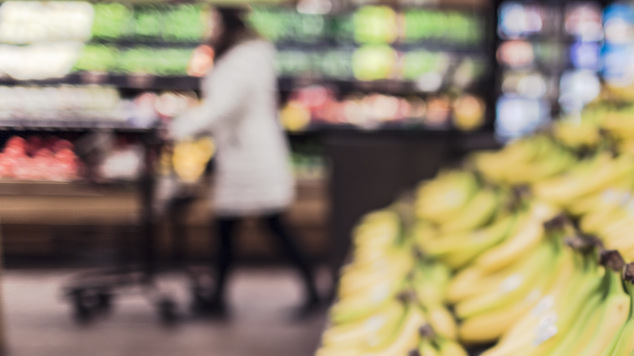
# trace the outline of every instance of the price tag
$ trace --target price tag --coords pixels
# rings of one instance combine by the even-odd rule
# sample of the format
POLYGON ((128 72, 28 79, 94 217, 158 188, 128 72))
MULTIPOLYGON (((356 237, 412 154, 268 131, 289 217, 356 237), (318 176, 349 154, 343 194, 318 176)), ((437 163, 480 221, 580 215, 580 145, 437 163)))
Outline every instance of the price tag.
POLYGON ((84 72, 80 72, 80 79, 83 85, 84 84, 101 84, 106 83, 109 78, 109 76, 107 72, 92 71, 88 71, 84 72))
POLYGON ((129 85, 135 88, 142 88, 140 89, 149 88, 155 82, 156 78, 155 76, 148 74, 144 74, 138 73, 140 74, 132 74, 127 77, 127 81, 129 85))

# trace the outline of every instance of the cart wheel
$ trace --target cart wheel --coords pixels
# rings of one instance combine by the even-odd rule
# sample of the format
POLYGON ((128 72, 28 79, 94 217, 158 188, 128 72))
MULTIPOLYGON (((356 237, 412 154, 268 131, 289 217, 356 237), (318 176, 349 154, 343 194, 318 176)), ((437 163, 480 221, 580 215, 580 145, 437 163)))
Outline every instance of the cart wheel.
POLYGON ((75 291, 72 296, 73 318, 78 322, 84 323, 90 321, 94 315, 93 308, 91 308, 84 293, 81 291, 75 291))
POLYGON ((101 291, 103 292, 99 292, 96 296, 96 307, 99 311, 104 312, 108 312, 112 309, 112 305, 113 295, 110 293, 106 291, 101 291))
POLYGON ((159 310, 159 315, 163 323, 169 325, 174 324, 177 320, 177 307, 176 303, 172 300, 168 298, 163 298, 158 302, 157 306, 159 310))

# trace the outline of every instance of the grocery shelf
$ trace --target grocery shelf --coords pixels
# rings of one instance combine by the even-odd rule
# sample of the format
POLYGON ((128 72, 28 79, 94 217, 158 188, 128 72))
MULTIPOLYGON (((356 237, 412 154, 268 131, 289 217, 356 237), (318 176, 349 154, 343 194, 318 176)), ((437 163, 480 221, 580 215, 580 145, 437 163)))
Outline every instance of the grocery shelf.
POLYGON ((464 131, 451 127, 442 126, 442 127, 425 126, 421 124, 413 124, 406 122, 402 122, 388 123, 369 128, 347 124, 320 124, 312 125, 303 130, 291 131, 286 131, 290 137, 313 136, 317 136, 321 134, 336 133, 348 133, 362 135, 393 135, 428 136, 432 135, 439 136, 449 136, 464 137, 485 134, 490 134, 490 130, 485 127, 469 131, 464 131))
MULTIPOLYGON (((370 93, 377 93, 400 96, 414 95, 419 96, 432 96, 441 94, 438 92, 426 92, 418 89, 415 82, 406 80, 387 80, 363 81, 352 79, 337 79, 310 77, 293 77, 283 76, 278 81, 278 87, 281 92, 290 92, 297 88, 316 85, 331 87, 340 93, 344 94, 353 92, 370 93)), ((465 92, 483 92, 485 88, 474 83, 466 88, 465 92)))
POLYGON ((174 41, 170 40, 154 39, 130 38, 110 39, 94 38, 90 40, 90 44, 107 45, 121 48, 143 46, 157 48, 167 47, 174 48, 189 48, 193 49, 202 44, 205 44, 203 40, 198 41, 192 40, 174 41))
POLYGON ((474 1, 452 1, 434 2, 412 3, 403 2, 377 1, 370 4, 362 3, 357 3, 359 4, 348 2, 344 7, 339 10, 342 12, 351 11, 358 8, 370 5, 371 6, 388 6, 397 9, 424 9, 446 11, 471 12, 476 12, 486 14, 491 7, 491 2, 484 0, 478 0, 474 1))
POLYGON ((10 121, 0 121, 0 131, 49 131, 53 132, 58 131, 76 131, 99 130, 111 130, 128 133, 144 133, 150 131, 150 128, 145 128, 129 126, 121 123, 102 121, 98 122, 94 121, 72 121, 74 122, 66 121, 50 120, 42 121, 20 120, 12 120, 10 121))
MULTIPOLYGON (((199 91, 201 78, 188 76, 160 76, 144 74, 119 74, 97 73, 74 73, 62 78, 43 80, 33 80, 23 81, 5 78, 0 80, 0 85, 48 86, 65 84, 72 85, 87 85, 94 84, 114 86, 123 89, 154 90, 190 90, 199 91)), ((313 85, 322 85, 331 86, 344 93, 353 92, 380 92, 385 94, 402 95, 425 95, 426 93, 416 88, 416 84, 412 81, 404 80, 387 80, 363 81, 352 79, 336 79, 319 77, 283 76, 278 79, 278 90, 289 92, 299 87, 313 85)), ((480 88, 472 85, 474 89, 480 88)), ((436 93, 428 93, 431 95, 436 93)))
POLYGON ((188 76, 160 76, 148 74, 119 74, 91 72, 83 72, 70 74, 62 78, 42 80, 30 80, 22 81, 8 78, 0 79, 0 85, 32 85, 37 86, 70 84, 71 85, 86 85, 90 84, 109 85, 125 89, 156 90, 199 90, 200 78, 188 76))

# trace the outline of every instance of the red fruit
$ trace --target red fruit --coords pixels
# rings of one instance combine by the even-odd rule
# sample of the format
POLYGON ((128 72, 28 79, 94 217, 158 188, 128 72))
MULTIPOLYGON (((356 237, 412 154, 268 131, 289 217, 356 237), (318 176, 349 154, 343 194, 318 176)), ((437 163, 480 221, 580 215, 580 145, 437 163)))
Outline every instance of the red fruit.
POLYGON ((22 138, 18 136, 13 136, 7 141, 5 147, 19 147, 23 149, 26 147, 27 143, 27 141, 22 138))
POLYGON ((55 157, 54 153, 49 149, 47 148, 41 148, 37 150, 34 155, 35 158, 51 158, 55 157))
POLYGON ((66 162, 75 161, 76 157, 76 156, 72 150, 67 148, 63 148, 56 152, 54 156, 57 160, 66 162))
POLYGON ((72 150, 74 146, 71 142, 67 140, 59 139, 60 140, 56 140, 53 146, 53 151, 56 152, 62 149, 68 149, 72 150))
POLYGON ((17 157, 22 157, 26 155, 25 148, 21 146, 11 146, 7 145, 4 150, 4 154, 8 157, 16 158, 17 157))

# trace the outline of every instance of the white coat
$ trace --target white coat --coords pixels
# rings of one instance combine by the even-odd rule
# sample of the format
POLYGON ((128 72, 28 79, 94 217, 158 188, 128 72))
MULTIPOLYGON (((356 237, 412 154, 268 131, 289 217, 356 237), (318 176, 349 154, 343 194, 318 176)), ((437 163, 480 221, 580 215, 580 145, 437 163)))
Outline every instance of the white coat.
POLYGON ((212 134, 217 146, 215 186, 213 190, 213 203, 215 212, 221 216, 259 215, 283 210, 292 202, 294 194, 294 182, 290 166, 288 143, 278 119, 277 96, 277 83, 275 67, 275 51, 272 45, 262 40, 255 39, 246 41, 235 46, 216 62, 214 67, 202 82, 203 101, 200 105, 172 121, 169 131, 171 136, 177 140, 208 133, 212 134))

